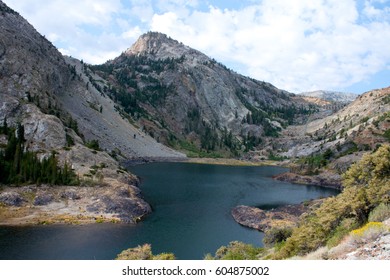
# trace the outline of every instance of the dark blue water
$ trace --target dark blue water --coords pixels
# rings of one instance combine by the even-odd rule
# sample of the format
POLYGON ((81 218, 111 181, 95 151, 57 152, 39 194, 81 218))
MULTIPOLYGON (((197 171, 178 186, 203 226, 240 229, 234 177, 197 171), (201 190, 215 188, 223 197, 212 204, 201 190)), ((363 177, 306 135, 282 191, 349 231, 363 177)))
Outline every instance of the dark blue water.
POLYGON ((301 202, 306 200, 337 194, 335 190, 311 186, 294 185, 273 180, 271 177, 287 170, 279 167, 236 167, 179 163, 153 163, 131 167, 131 171, 141 177, 141 188, 146 200, 152 205, 154 212, 137 225, 98 224, 79 226, 0 227, 0 259, 112 259, 124 249, 147 243, 151 244, 154 253, 173 252, 178 259, 202 259, 206 253, 214 253, 220 246, 225 245, 234 240, 238 240, 258 246, 262 246, 262 233, 238 225, 233 219, 230 213, 231 209, 238 205, 257 206, 263 208, 271 208, 281 205, 301 202))

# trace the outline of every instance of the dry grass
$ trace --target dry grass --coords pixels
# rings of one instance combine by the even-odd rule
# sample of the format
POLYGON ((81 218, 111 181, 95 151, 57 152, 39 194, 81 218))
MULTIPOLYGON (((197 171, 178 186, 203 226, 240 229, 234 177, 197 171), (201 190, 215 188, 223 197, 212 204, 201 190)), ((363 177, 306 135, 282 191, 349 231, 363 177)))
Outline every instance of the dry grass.
POLYGON ((351 231, 349 235, 337 246, 329 250, 328 257, 331 259, 337 259, 344 258, 347 254, 357 250, 359 248, 364 245, 374 241, 380 237, 380 236, 389 231, 389 227, 385 224, 380 222, 369 222, 361 228, 351 231))

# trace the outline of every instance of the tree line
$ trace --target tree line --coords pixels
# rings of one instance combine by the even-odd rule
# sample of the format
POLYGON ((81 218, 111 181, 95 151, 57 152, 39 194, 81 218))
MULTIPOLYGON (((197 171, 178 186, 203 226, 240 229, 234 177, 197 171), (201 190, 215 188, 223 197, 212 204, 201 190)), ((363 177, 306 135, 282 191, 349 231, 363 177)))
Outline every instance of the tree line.
POLYGON ((38 184, 45 183, 55 185, 78 185, 79 181, 78 177, 66 161, 63 167, 61 167, 54 151, 51 154, 51 155, 40 160, 36 152, 28 151, 25 145, 24 127, 19 123, 16 128, 17 129, 8 127, 6 119, 5 118, 3 124, 0 128, 0 134, 7 135, 8 141, 4 149, 0 149, 0 183, 7 184, 38 184))

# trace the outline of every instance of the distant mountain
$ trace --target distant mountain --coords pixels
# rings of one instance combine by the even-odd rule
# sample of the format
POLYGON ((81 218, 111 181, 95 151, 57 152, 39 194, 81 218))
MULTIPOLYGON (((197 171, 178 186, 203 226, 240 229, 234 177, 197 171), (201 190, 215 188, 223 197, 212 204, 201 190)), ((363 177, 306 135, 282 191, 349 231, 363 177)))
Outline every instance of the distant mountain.
POLYGON ((102 65, 93 66, 89 68, 107 82, 97 82, 104 93, 123 106, 123 111, 145 131, 160 141, 177 149, 197 152, 221 152, 226 155, 232 152, 248 150, 262 142, 268 137, 275 137, 285 127, 292 123, 302 121, 304 115, 310 112, 315 106, 288 92, 278 89, 270 84, 239 75, 206 55, 160 33, 150 32, 141 36, 132 46, 118 57, 102 65))
POLYGON ((349 167, 351 163, 357 161, 363 152, 375 150, 379 145, 390 142, 390 87, 381 89, 369 91, 357 97, 356 100, 329 116, 313 120, 311 116, 305 125, 293 126, 288 127, 284 132, 283 136, 278 139, 274 142, 276 147, 281 151, 281 155, 289 157, 301 157, 317 155, 319 160, 326 152, 328 159, 332 160, 331 168, 335 169, 339 172, 343 172, 349 167))
POLYGON ((319 91, 305 92, 300 93, 300 95, 317 98, 332 102, 345 103, 345 104, 353 102, 358 96, 358 95, 353 93, 339 92, 333 91, 317 90, 319 91))

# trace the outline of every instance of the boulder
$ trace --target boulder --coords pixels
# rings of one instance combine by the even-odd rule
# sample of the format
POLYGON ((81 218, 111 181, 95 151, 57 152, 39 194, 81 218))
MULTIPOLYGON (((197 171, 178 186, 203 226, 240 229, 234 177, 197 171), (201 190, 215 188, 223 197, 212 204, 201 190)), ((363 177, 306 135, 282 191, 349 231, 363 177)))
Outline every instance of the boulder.
POLYGON ((73 200, 77 200, 81 198, 81 196, 74 190, 68 190, 64 191, 61 195, 61 198, 66 199, 73 200))
POLYGON ((50 204, 53 201, 54 197, 52 194, 46 193, 41 193, 37 195, 36 196, 33 203, 34 206, 41 206, 50 204))
POLYGON ((23 204, 24 200, 20 194, 16 192, 11 191, 9 192, 5 192, 0 194, 0 203, 3 203, 8 206, 20 206, 23 204))

